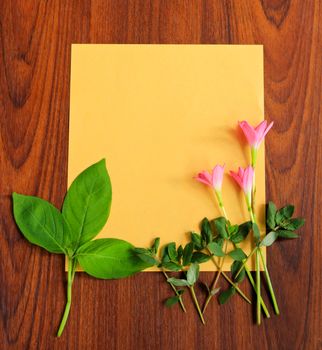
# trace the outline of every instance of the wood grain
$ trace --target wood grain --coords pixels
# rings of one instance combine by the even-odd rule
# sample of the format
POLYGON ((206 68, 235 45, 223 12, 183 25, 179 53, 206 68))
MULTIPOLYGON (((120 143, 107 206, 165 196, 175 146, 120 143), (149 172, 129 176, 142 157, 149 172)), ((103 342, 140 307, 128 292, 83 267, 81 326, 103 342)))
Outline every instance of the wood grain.
MULTIPOLYGON (((321 36, 322 17, 320 0, 247 0, 187 1, 171 0, 50 1, 36 0, 1 0, 0 5, 0 170, 0 349, 253 349, 322 349, 321 299, 322 295, 321 194, 322 163, 321 150, 321 55, 322 51, 321 36), (267 119, 275 121, 275 126, 267 141, 267 196, 281 205, 291 201, 297 206, 297 213, 308 219, 301 239, 276 245, 270 249, 268 257, 272 278, 275 283, 282 315, 265 321, 261 328, 253 324, 253 310, 237 297, 227 305, 220 307, 215 303, 210 304, 207 315, 208 326, 201 325, 191 303, 187 302, 188 314, 184 315, 179 308, 166 309, 161 302, 171 293, 160 274, 141 274, 122 281, 98 281, 81 274, 76 277, 71 315, 66 331, 60 340, 54 337, 65 303, 64 260, 61 256, 51 256, 39 248, 33 247, 24 240, 14 224, 11 209, 11 193, 15 191, 42 196, 58 206, 62 203, 67 181, 68 122, 71 43, 201 43, 265 44, 265 105, 267 119)), ((210 280, 211 274, 202 274, 203 280, 210 280)))

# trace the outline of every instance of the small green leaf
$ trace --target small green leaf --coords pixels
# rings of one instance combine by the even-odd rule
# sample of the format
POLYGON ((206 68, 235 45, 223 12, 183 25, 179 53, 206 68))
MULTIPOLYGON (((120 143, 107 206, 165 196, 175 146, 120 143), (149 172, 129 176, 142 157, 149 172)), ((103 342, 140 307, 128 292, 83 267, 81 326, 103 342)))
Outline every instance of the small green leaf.
POLYGON ((68 226, 59 210, 48 202, 37 197, 22 195, 17 193, 13 193, 13 211, 15 220, 20 230, 28 241, 41 247, 52 253, 63 253, 67 255, 71 244, 72 237, 68 226))
POLYGON ((221 257, 225 256, 225 254, 222 249, 220 245, 219 244, 215 242, 212 242, 208 244, 208 248, 211 253, 216 256, 221 257))
POLYGON ((236 289, 233 287, 229 287, 227 290, 221 293, 218 299, 219 299, 219 302, 221 305, 226 303, 236 292, 236 289))
POLYGON ((212 241, 212 232, 209 220, 206 218, 204 218, 201 223, 201 235, 204 241, 208 244, 212 241))
POLYGON ((229 225, 228 228, 228 232, 229 236, 235 235, 238 231, 239 227, 238 225, 229 225))
POLYGON ((168 283, 172 283, 175 286, 189 286, 189 284, 187 280, 183 279, 179 279, 172 277, 170 278, 168 278, 167 281, 168 283))
POLYGON ((268 204, 267 209, 267 217, 266 219, 267 225, 270 229, 274 229, 276 225, 275 219, 276 213, 277 212, 276 207, 274 203, 270 201, 268 204))
POLYGON ((190 264, 193 252, 194 244, 191 242, 189 242, 185 247, 183 251, 183 265, 186 266, 190 264))
POLYGON ((298 238, 298 235, 292 231, 284 230, 279 230, 276 232, 279 238, 283 238, 288 239, 298 238))
POLYGON ((190 267, 187 272, 187 281, 191 287, 192 286, 196 283, 197 279, 198 281, 199 273, 199 264, 195 263, 192 263, 190 266, 190 267))
POLYGON ((228 253, 228 254, 233 260, 240 261, 241 261, 248 257, 247 256, 243 251, 241 248, 236 248, 236 249, 228 253))
POLYGON ((282 227, 287 230, 293 231, 298 229, 304 225, 305 221, 305 219, 301 218, 293 218, 295 219, 290 219, 287 223, 283 224, 282 227))
POLYGON ((271 231, 264 237, 260 244, 260 246, 267 246, 267 247, 272 245, 278 237, 278 233, 274 231, 271 231))
POLYGON ((240 225, 239 225, 237 233, 236 233, 230 237, 230 241, 236 244, 240 243, 245 240, 250 231, 252 227, 252 225, 251 221, 248 221, 244 223, 240 225))
POLYGON ((215 219, 214 218, 213 222, 218 233, 222 238, 228 238, 228 234, 226 228, 227 222, 225 218, 224 217, 220 217, 215 219))
POLYGON ((191 262, 203 263, 208 261, 208 260, 212 257, 208 255, 201 252, 194 252, 191 259, 191 262))
POLYGON ((157 253, 160 243, 160 238, 158 238, 160 237, 156 238, 151 248, 153 250, 154 254, 158 254, 157 253))
POLYGON ((177 303, 179 302, 179 298, 178 296, 174 296, 172 297, 171 297, 167 299, 166 298, 165 305, 167 307, 171 307, 177 303))
POLYGON ((180 261, 181 257, 182 259, 183 253, 183 249, 182 245, 180 245, 177 250, 177 258, 179 263, 180 261))
POLYGON ((194 232, 192 232, 191 235, 191 240, 194 244, 194 248, 197 250, 201 250, 203 249, 202 240, 201 236, 198 234, 194 232))
POLYGON ((183 267, 179 264, 175 262, 162 262, 162 266, 166 269, 167 269, 171 271, 180 271, 182 268, 183 267))
POLYGON ((275 217, 275 222, 276 220, 277 225, 280 225, 283 221, 291 218, 294 212, 294 206, 292 205, 288 205, 278 210, 275 217))
POLYGON ((152 252, 148 249, 142 248, 134 248, 133 250, 138 257, 143 261, 150 265, 150 266, 157 265, 159 264, 158 260, 157 260, 152 256, 152 252))
POLYGON ((167 247, 168 254, 171 260, 173 261, 177 261, 178 259, 178 257, 176 249, 176 243, 174 242, 172 242, 168 244, 167 247))
POLYGON ((237 278, 235 277, 238 272, 242 267, 243 263, 240 261, 234 261, 232 265, 231 266, 231 273, 235 282, 237 283, 241 283, 245 277, 245 272, 246 274, 245 268, 243 268, 237 277, 237 278))
POLYGON ((97 278, 108 279, 114 279, 126 277, 145 269, 151 265, 144 262, 137 255, 134 251, 133 246, 129 243, 122 240, 111 238, 103 238, 88 242, 81 246, 77 251, 75 256, 84 271, 88 273, 88 274, 97 278))
POLYGON ((256 245, 259 242, 260 238, 260 233, 258 225, 255 223, 253 223, 252 226, 254 236, 255 240, 256 245))
POLYGON ((89 241, 97 235, 104 226, 108 218, 110 211, 112 196, 112 192, 110 179, 106 169, 105 159, 104 159, 84 170, 73 182, 68 190, 63 204, 62 213, 64 218, 69 225, 74 238, 73 246, 75 250, 84 243, 89 241))

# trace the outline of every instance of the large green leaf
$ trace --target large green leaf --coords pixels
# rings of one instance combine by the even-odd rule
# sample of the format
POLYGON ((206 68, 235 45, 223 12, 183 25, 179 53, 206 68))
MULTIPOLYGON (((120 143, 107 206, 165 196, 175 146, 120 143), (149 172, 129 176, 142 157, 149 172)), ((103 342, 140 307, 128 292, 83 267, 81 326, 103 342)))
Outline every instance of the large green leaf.
POLYGON ((105 161, 104 159, 84 170, 73 182, 66 195, 63 205, 62 212, 65 219, 71 228, 74 240, 73 244, 74 249, 93 238, 98 234, 105 224, 108 218, 110 210, 112 194, 110 179, 106 169, 105 161))
POLYGON ((141 260, 136 254, 132 245, 126 241, 112 238, 104 238, 88 242, 81 246, 77 251, 75 256, 81 266, 88 274, 97 278, 108 279, 114 279, 126 277, 143 270, 153 264, 148 264, 141 260))
POLYGON ((37 197, 18 194, 19 193, 13 193, 13 211, 15 220, 20 230, 28 241, 41 247, 52 253, 63 253, 68 255, 71 236, 67 225, 60 211, 48 202, 37 197))

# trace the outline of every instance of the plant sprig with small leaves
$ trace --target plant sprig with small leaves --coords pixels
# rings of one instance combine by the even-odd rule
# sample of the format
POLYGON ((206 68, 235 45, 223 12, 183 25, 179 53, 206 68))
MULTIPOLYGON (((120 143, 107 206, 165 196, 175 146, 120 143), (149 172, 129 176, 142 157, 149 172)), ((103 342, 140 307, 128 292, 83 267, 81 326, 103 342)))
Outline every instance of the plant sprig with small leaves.
POLYGON ((174 291, 175 295, 168 298, 165 302, 166 306, 170 307, 179 302, 183 311, 186 311, 182 298, 182 297, 186 287, 190 290, 193 301, 203 324, 205 323, 198 300, 196 296, 194 287, 199 277, 199 264, 210 259, 210 257, 204 260, 194 252, 194 243, 192 242, 187 243, 184 247, 180 245, 176 248, 176 243, 172 242, 163 247, 161 251, 161 256, 159 259, 157 249, 159 245, 159 237, 154 242, 151 248, 135 248, 135 251, 141 259, 157 266, 162 272, 166 278, 166 280, 174 291), (182 278, 169 277, 167 271, 174 272, 179 272, 183 274, 182 278))
POLYGON ((72 301, 72 286, 78 264, 85 272, 94 277, 104 279, 116 279, 126 277, 145 269, 150 265, 137 257, 131 244, 123 240, 112 238, 93 239, 103 228, 108 218, 111 206, 112 194, 111 182, 103 159, 84 170, 73 182, 68 190, 63 203, 62 212, 47 201, 37 197, 13 193, 13 211, 15 220, 24 237, 31 243, 39 246, 52 253, 65 255, 68 263, 67 284, 67 300, 65 309, 57 335, 61 336, 67 321, 72 301))

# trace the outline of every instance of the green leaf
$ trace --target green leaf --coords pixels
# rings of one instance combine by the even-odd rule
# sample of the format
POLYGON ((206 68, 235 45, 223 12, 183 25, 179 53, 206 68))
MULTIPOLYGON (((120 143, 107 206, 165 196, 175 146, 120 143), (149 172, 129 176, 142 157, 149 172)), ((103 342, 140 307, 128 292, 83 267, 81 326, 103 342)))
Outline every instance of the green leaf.
POLYGON ((194 244, 191 242, 187 244, 186 245, 183 251, 183 265, 186 266, 190 264, 193 252, 194 244))
POLYGON ((152 252, 148 249, 142 248, 134 248, 133 250, 141 260, 142 260, 148 264, 152 266, 153 265, 157 265, 159 264, 158 260, 157 260, 152 256, 152 252))
POLYGON ((233 235, 230 237, 230 241, 236 244, 237 244, 245 240, 250 231, 252 227, 252 225, 251 221, 248 221, 244 223, 240 225, 239 225, 237 233, 233 235))
POLYGON ((235 235, 238 231, 239 227, 238 225, 229 225, 228 228, 228 232, 229 236, 235 235))
POLYGON ((166 298, 165 305, 167 307, 171 307, 177 303, 179 302, 179 298, 178 296, 174 296, 172 297, 171 297, 167 299, 166 298))
POLYGON ((218 233, 222 238, 228 238, 228 234, 226 228, 227 222, 225 218, 224 217, 220 217, 215 219, 214 218, 213 222, 218 233))
POLYGON ((212 232, 209 220, 206 218, 204 218, 201 223, 201 235, 204 241, 208 244, 212 241, 212 232))
POLYGON ((203 263, 208 261, 208 260, 212 257, 208 255, 201 252, 194 252, 191 259, 191 262, 203 263))
POLYGON ((69 228, 58 209, 46 201, 37 197, 22 195, 17 193, 13 193, 13 211, 15 220, 20 230, 28 241, 41 247, 52 253, 63 253, 68 255, 69 251, 71 236, 69 228))
POLYGON ((183 279, 179 279, 172 277, 170 278, 168 278, 167 281, 169 283, 171 283, 176 286, 189 286, 189 284, 187 280, 183 279))
POLYGON ((174 262, 162 262, 162 266, 167 269, 171 271, 180 271, 182 267, 178 263, 174 262))
POLYGON ((274 229, 276 225, 275 219, 276 213, 277 212, 276 207, 274 203, 270 201, 268 204, 267 209, 267 216, 266 221, 267 225, 270 229, 274 229))
POLYGON ((182 245, 180 245, 177 250, 177 258, 179 263, 180 261, 181 257, 182 259, 183 253, 183 249, 182 245))
POLYGON ((236 249, 228 253, 228 254, 233 260, 240 261, 241 261, 248 257, 247 256, 243 251, 241 248, 236 248, 236 249))
POLYGON ((234 261, 232 265, 231 266, 231 273, 235 282, 237 283, 241 283, 245 277, 246 272, 245 269, 246 268, 243 268, 237 277, 237 278, 235 277, 238 272, 242 267, 243 263, 240 261, 234 261))
POLYGON ((192 263, 190 266, 190 267, 187 272, 187 281, 191 287, 192 286, 196 283, 197 279, 198 281, 199 273, 199 264, 195 263, 192 263))
POLYGON ((305 221, 305 219, 301 218, 293 218, 295 219, 291 219, 286 223, 281 226, 287 230, 293 231, 298 229, 304 225, 305 221))
POLYGON ((227 290, 221 293, 218 299, 219 299, 219 302, 221 305, 226 303, 236 292, 236 289, 233 287, 229 287, 227 290))
POLYGON ((191 240, 194 244, 194 248, 197 250, 201 250, 203 249, 202 240, 201 236, 198 234, 194 232, 192 232, 191 235, 191 240))
POLYGON ((287 239, 298 238, 298 235, 292 231, 284 230, 279 230, 275 233, 277 233, 278 237, 287 239))
POLYGON ((259 242, 260 238, 260 233, 258 225, 255 223, 253 223, 252 226, 254 236, 255 240, 256 245, 259 242))
POLYGON ((294 206, 292 205, 288 205, 284 207, 277 211, 275 218, 277 225, 280 225, 283 221, 291 218, 294 212, 294 206))
POLYGON ((103 238, 88 242, 81 246, 77 251, 75 256, 81 266, 88 274, 97 278, 108 279, 115 279, 129 276, 145 269, 151 265, 144 262, 138 257, 134 250, 132 245, 126 241, 112 238, 103 238))
POLYGON ((212 242, 208 244, 208 248, 211 253, 216 256, 221 257, 225 256, 225 254, 222 249, 220 245, 219 244, 215 242, 212 242))
POLYGON ((170 258, 170 260, 175 261, 179 260, 178 259, 178 257, 176 249, 176 243, 174 242, 172 242, 168 244, 167 247, 168 254, 170 258))
POLYGON ((110 210, 112 196, 111 183, 106 168, 105 160, 104 159, 84 170, 80 175, 78 175, 71 185, 66 195, 63 205, 62 212, 65 219, 71 229, 74 240, 73 244, 75 251, 81 245, 95 237, 101 230, 104 226, 108 218, 110 210))
POLYGON ((274 231, 271 231, 263 238, 260 244, 260 246, 271 246, 275 241, 278 237, 278 233, 274 231))
POLYGON ((153 250, 154 254, 158 254, 157 253, 160 243, 160 238, 158 238, 160 237, 156 238, 151 248, 153 250))

